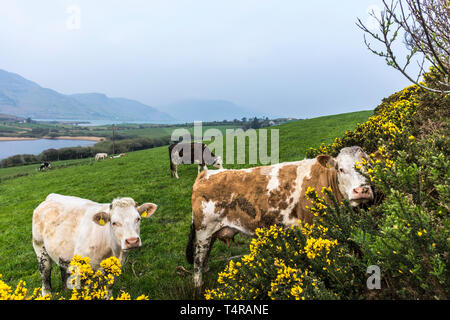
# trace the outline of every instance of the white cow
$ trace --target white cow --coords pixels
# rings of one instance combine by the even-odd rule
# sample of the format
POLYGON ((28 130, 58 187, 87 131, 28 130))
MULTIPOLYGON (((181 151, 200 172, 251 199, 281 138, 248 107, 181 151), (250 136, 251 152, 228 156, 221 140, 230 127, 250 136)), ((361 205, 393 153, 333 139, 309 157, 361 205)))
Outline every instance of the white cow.
POLYGON ((34 210, 32 225, 33 246, 38 259, 39 269, 42 279, 42 295, 51 294, 51 261, 59 265, 64 289, 66 288, 68 276, 68 267, 70 262, 75 254, 90 258, 92 269, 98 269, 101 261, 112 256, 117 257, 123 264, 127 251, 141 247, 140 230, 140 223, 141 217, 148 218, 156 211, 157 205, 153 203, 145 203, 140 206, 131 198, 118 198, 109 203, 97 203, 89 200, 71 196, 65 196, 57 194, 51 194, 34 210))
POLYGON ((107 153, 98 153, 95 155, 95 159, 96 161, 107 158, 107 153))

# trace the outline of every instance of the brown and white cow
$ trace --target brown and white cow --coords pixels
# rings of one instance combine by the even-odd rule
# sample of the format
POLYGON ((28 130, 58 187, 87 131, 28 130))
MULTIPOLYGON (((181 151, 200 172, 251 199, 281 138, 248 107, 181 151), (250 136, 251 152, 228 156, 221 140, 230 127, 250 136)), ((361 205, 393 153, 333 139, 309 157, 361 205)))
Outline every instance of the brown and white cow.
POLYGON ((53 260, 60 267, 63 286, 64 290, 67 284, 69 264, 75 254, 90 258, 90 262, 93 269, 98 269, 101 261, 112 256, 117 257, 123 264, 127 251, 141 247, 140 228, 141 217, 148 218, 154 213, 158 206, 153 203, 145 203, 140 206, 131 198, 118 198, 109 203, 97 203, 89 200, 76 197, 56 194, 49 194, 45 200, 33 212, 32 231, 33 245, 38 261, 39 269, 42 280, 42 295, 51 294, 51 264, 53 260))
POLYGON ((194 284, 198 290, 202 285, 202 272, 207 269, 209 253, 216 238, 228 243, 238 231, 248 235, 254 235, 255 229, 276 224, 287 226, 298 224, 299 220, 311 223, 313 216, 306 206, 311 205, 305 194, 308 187, 312 187, 319 192, 325 187, 330 187, 338 201, 348 199, 352 206, 357 206, 361 203, 373 199, 373 194, 365 178, 355 170, 354 165, 367 156, 360 147, 355 146, 342 149, 336 158, 326 155, 320 155, 313 159, 306 159, 301 161, 280 163, 273 165, 237 170, 218 170, 203 172, 198 175, 193 186, 192 197, 192 210, 193 218, 189 240, 186 250, 186 256, 189 263, 194 264, 194 284))

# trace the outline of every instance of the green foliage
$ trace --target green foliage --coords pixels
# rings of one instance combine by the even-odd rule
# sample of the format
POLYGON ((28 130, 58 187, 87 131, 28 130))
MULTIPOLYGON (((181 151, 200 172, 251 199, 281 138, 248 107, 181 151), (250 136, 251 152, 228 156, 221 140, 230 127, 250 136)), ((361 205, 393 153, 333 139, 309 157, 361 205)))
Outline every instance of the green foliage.
POLYGON ((364 232, 370 233, 369 241, 359 239, 358 243, 365 254, 365 259, 370 263, 381 267, 386 288, 378 295, 382 298, 431 299, 445 299, 449 297, 450 277, 449 262, 450 242, 449 205, 450 193, 450 162, 448 145, 449 139, 444 135, 416 141, 411 135, 411 142, 391 156, 395 161, 385 158, 374 163, 369 175, 375 187, 387 197, 379 206, 374 206, 370 214, 379 218, 376 227, 371 230, 359 230, 360 234, 364 232))
POLYGON ((258 231, 257 236, 250 246, 251 255, 243 257, 240 262, 231 262, 219 276, 216 288, 207 291, 205 297, 209 299, 300 299, 448 299, 450 295, 450 272, 449 268, 450 236, 449 205, 450 200, 449 95, 425 92, 415 86, 410 86, 384 100, 369 119, 330 144, 323 143, 319 148, 310 148, 307 153, 310 158, 322 153, 336 155, 341 148, 354 145, 362 146, 371 156, 354 167, 371 182, 375 195, 374 203, 353 209, 346 200, 338 204, 329 189, 322 190, 322 195, 317 194, 318 190, 306 191, 312 202, 310 209, 315 216, 313 227, 302 223, 297 227, 286 228, 274 227, 258 231), (367 268, 373 265, 379 266, 381 274, 381 290, 370 290, 367 285, 367 268), (308 243, 319 240, 335 243, 324 256, 307 255, 308 243), (324 194, 332 199, 330 204, 325 201, 324 194))

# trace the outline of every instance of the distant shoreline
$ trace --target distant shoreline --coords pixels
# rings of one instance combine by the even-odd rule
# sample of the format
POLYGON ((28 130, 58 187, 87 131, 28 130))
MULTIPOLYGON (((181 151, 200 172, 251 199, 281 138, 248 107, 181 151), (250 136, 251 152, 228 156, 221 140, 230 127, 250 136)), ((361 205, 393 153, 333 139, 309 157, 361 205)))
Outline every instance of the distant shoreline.
POLYGON ((101 141, 106 139, 104 137, 84 136, 62 136, 54 137, 44 136, 36 138, 32 137, 0 137, 0 141, 16 141, 37 140, 42 139, 59 140, 75 140, 96 141, 101 141))

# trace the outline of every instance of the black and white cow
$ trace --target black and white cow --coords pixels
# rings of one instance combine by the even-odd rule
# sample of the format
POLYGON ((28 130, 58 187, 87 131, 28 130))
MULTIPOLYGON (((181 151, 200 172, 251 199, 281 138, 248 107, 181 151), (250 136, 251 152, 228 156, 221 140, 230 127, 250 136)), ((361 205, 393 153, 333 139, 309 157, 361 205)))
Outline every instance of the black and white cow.
POLYGON ((50 169, 51 167, 51 166, 50 162, 43 162, 40 166, 39 171, 42 171, 46 169, 50 169))
POLYGON ((175 143, 169 146, 169 152, 171 175, 173 177, 179 178, 177 171, 177 166, 180 164, 198 164, 198 171, 199 173, 203 167, 203 170, 207 170, 207 165, 211 165, 218 169, 222 169, 222 157, 214 155, 204 143, 199 143, 193 142, 191 143, 175 143))

